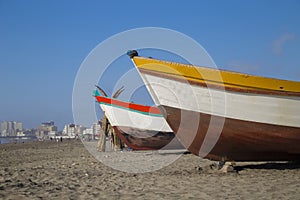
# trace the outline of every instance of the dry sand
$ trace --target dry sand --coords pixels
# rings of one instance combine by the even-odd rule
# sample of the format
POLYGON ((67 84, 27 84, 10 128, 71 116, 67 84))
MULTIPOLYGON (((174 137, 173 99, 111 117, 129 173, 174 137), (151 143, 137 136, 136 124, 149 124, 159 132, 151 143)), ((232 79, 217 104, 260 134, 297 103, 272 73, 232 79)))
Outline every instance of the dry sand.
MULTIPOLYGON (((300 199, 300 165, 288 163, 238 163, 235 168, 238 172, 223 174, 212 169, 214 162, 202 159, 190 154, 185 154, 171 164, 159 170, 146 173, 126 173, 111 168, 101 163, 91 155, 80 141, 75 141, 49 142, 33 142, 22 144, 8 144, 0 145, 0 199, 134 199, 250 199, 300 199)), ((105 152, 100 154, 102 159, 108 159, 116 163, 139 156, 147 160, 158 157, 155 163, 173 156, 174 154, 151 152, 142 152, 138 154, 130 152, 105 152)))

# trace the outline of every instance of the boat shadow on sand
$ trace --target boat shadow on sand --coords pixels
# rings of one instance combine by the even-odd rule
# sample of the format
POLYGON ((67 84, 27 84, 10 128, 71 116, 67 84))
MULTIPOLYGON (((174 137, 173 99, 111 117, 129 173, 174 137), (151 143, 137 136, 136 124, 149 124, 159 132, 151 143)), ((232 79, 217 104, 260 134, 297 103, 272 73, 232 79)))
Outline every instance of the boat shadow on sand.
POLYGON ((276 162, 258 163, 253 163, 244 165, 240 165, 234 166, 234 170, 238 172, 249 169, 257 169, 274 170, 295 170, 300 169, 300 161, 293 161, 291 162, 276 162))

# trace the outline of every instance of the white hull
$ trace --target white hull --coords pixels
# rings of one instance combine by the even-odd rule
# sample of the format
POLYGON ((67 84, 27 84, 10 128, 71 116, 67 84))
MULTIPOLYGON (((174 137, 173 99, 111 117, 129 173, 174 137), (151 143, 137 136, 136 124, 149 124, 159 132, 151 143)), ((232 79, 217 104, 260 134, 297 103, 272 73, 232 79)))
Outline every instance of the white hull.
POLYGON ((193 111, 228 118, 261 123, 294 127, 300 127, 300 97, 267 95, 263 94, 245 93, 217 90, 219 89, 212 89, 205 87, 199 87, 199 86, 164 78, 143 73, 140 73, 154 101, 157 106, 168 106, 184 110, 193 111))
POLYGON ((167 121, 180 141, 189 151, 198 156, 221 161, 264 161, 287 160, 298 160, 300 155, 300 82, 287 81, 243 74, 169 62, 139 57, 137 53, 133 51, 128 54, 132 59, 156 105, 164 112, 167 121))
POLYGON ((113 106, 104 104, 100 104, 100 105, 102 109, 105 113, 112 126, 121 127, 130 127, 135 129, 146 130, 150 130, 164 132, 173 132, 172 130, 167 123, 165 119, 161 116, 156 116, 148 115, 137 112, 131 111, 131 110, 113 106))

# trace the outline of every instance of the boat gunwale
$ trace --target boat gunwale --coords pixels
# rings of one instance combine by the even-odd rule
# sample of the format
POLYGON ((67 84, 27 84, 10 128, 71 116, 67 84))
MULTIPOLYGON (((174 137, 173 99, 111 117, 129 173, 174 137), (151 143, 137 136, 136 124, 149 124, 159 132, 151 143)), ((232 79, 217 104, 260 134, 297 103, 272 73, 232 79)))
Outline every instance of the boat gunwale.
POLYGON ((105 105, 117 107, 122 109, 126 109, 131 111, 133 112, 137 112, 141 114, 154 116, 155 117, 163 117, 163 116, 160 111, 156 106, 148 106, 140 104, 137 104, 119 100, 112 98, 105 97, 101 96, 95 96, 96 99, 99 104, 103 104, 105 105))
POLYGON ((177 70, 173 67, 181 67, 182 65, 183 69, 196 70, 200 73, 201 70, 205 70, 207 74, 209 72, 216 73, 217 71, 221 73, 219 76, 223 79, 222 74, 223 73, 227 76, 231 75, 235 76, 239 76, 239 78, 257 78, 261 81, 279 81, 280 83, 291 84, 298 83, 300 88, 300 82, 260 76, 240 73, 238 72, 223 70, 216 69, 208 67, 204 67, 167 61, 147 58, 143 57, 133 57, 132 60, 135 66, 142 72, 155 75, 160 77, 164 77, 171 78, 175 80, 181 80, 195 85, 206 86, 210 88, 214 88, 223 90, 243 92, 249 93, 268 94, 280 95, 289 96, 300 96, 300 92, 297 87, 296 91, 290 90, 285 89, 283 86, 279 86, 278 89, 272 88, 268 89, 268 86, 264 85, 264 87, 258 86, 238 84, 235 83, 212 80, 208 80, 194 76, 189 76, 180 72, 171 73, 163 70, 164 69, 152 69, 148 67, 145 67, 145 65, 153 65, 151 64, 160 65, 167 65, 171 68, 177 70), (140 64, 136 62, 150 62, 145 64, 140 64))
POLYGON ((271 90, 263 89, 252 87, 235 87, 227 85, 223 85, 211 83, 208 82, 210 81, 200 81, 188 79, 186 79, 186 77, 173 74, 159 72, 147 69, 141 68, 139 68, 140 72, 143 73, 163 78, 166 78, 181 82, 187 82, 192 85, 195 85, 212 89, 222 90, 236 92, 244 93, 263 94, 271 95, 286 96, 291 96, 300 97, 300 92, 291 92, 287 91, 271 90))

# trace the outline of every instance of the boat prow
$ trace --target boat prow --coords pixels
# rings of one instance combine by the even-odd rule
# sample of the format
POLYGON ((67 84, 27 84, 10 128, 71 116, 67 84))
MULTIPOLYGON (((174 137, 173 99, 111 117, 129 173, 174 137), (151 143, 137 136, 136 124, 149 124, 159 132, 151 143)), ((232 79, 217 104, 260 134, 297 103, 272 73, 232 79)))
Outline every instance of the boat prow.
POLYGON ((184 149, 184 148, 175 136, 172 130, 169 126, 158 108, 144 105, 121 101, 116 99, 99 96, 94 96, 100 105, 101 109, 103 110, 111 125, 122 141, 129 147, 134 150, 148 150, 171 149, 184 149))
POLYGON ((195 155, 215 160, 226 161, 263 161, 286 160, 300 160, 300 82, 276 79, 208 68, 176 63, 141 57, 133 51, 129 56, 138 70, 144 82, 156 105, 164 112, 167 122, 184 146, 195 155))

